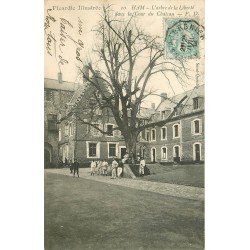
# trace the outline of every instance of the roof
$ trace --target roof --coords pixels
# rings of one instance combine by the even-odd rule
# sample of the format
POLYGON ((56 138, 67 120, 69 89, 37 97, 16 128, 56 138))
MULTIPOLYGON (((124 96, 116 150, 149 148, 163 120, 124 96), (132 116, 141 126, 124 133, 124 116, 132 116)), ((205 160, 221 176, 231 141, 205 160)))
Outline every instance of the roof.
POLYGON ((138 119, 148 119, 152 116, 151 115, 155 113, 156 111, 150 108, 141 107, 139 111, 136 116, 138 119))
MULTIPOLYGON (((158 107, 157 106, 157 111, 166 111, 173 110, 183 97, 186 95, 187 97, 182 103, 180 107, 180 115, 186 114, 194 112, 193 105, 193 98, 199 97, 203 100, 204 96, 204 88, 205 84, 194 87, 193 89, 192 89, 182 93, 175 96, 170 97, 166 100, 160 103, 158 107)), ((203 110, 204 108, 204 101, 202 101, 199 104, 199 110, 203 110)))
POLYGON ((64 91, 75 91, 78 87, 79 85, 76 83, 64 81, 61 82, 63 83, 58 83, 60 82, 56 79, 54 79, 44 78, 44 88, 47 89, 66 90, 64 91))
POLYGON ((74 93, 69 103, 72 105, 74 105, 78 103, 81 99, 82 98, 83 98, 84 93, 86 89, 87 85, 83 84, 82 83, 79 87, 74 93))

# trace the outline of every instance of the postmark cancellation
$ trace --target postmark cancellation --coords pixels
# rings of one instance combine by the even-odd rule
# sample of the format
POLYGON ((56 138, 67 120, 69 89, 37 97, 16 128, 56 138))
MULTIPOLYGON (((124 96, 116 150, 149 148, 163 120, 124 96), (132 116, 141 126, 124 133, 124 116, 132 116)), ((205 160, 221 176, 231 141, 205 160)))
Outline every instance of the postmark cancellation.
POLYGON ((181 18, 183 19, 175 18, 169 19, 164 19, 164 25, 165 37, 164 41, 165 51, 165 57, 168 59, 176 59, 180 60, 185 59, 194 59, 200 57, 200 53, 199 49, 200 39, 203 40, 204 38, 204 27, 199 24, 199 19, 189 19, 181 18))

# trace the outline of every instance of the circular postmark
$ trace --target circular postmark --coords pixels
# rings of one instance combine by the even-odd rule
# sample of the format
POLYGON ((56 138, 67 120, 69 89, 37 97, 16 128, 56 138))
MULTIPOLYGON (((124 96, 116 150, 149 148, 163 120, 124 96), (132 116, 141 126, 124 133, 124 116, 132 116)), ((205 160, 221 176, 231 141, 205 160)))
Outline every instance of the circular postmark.
POLYGON ((193 19, 167 19, 166 22, 166 26, 165 47, 166 57, 170 59, 188 59, 199 58, 199 38, 204 39, 204 33, 203 26, 199 25, 197 21, 193 19))

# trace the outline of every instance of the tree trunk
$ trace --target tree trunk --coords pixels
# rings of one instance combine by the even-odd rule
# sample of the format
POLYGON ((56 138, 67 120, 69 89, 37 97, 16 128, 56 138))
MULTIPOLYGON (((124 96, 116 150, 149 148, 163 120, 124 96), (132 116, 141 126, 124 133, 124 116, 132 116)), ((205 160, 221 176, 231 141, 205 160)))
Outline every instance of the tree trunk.
POLYGON ((128 155, 129 155, 129 163, 134 163, 136 158, 136 148, 137 136, 138 136, 137 132, 131 132, 125 137, 125 141, 128 155))

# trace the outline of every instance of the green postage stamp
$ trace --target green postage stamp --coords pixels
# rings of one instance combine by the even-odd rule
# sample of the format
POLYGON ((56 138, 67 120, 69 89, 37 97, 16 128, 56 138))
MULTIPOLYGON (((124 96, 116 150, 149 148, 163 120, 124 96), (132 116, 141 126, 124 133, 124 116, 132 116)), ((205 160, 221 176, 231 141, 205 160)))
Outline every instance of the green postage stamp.
POLYGON ((190 59, 199 58, 200 55, 199 50, 199 40, 204 38, 204 26, 200 25, 198 19, 173 18, 171 19, 164 19, 165 28, 165 32, 166 32, 164 41, 166 58, 171 59, 190 59))

